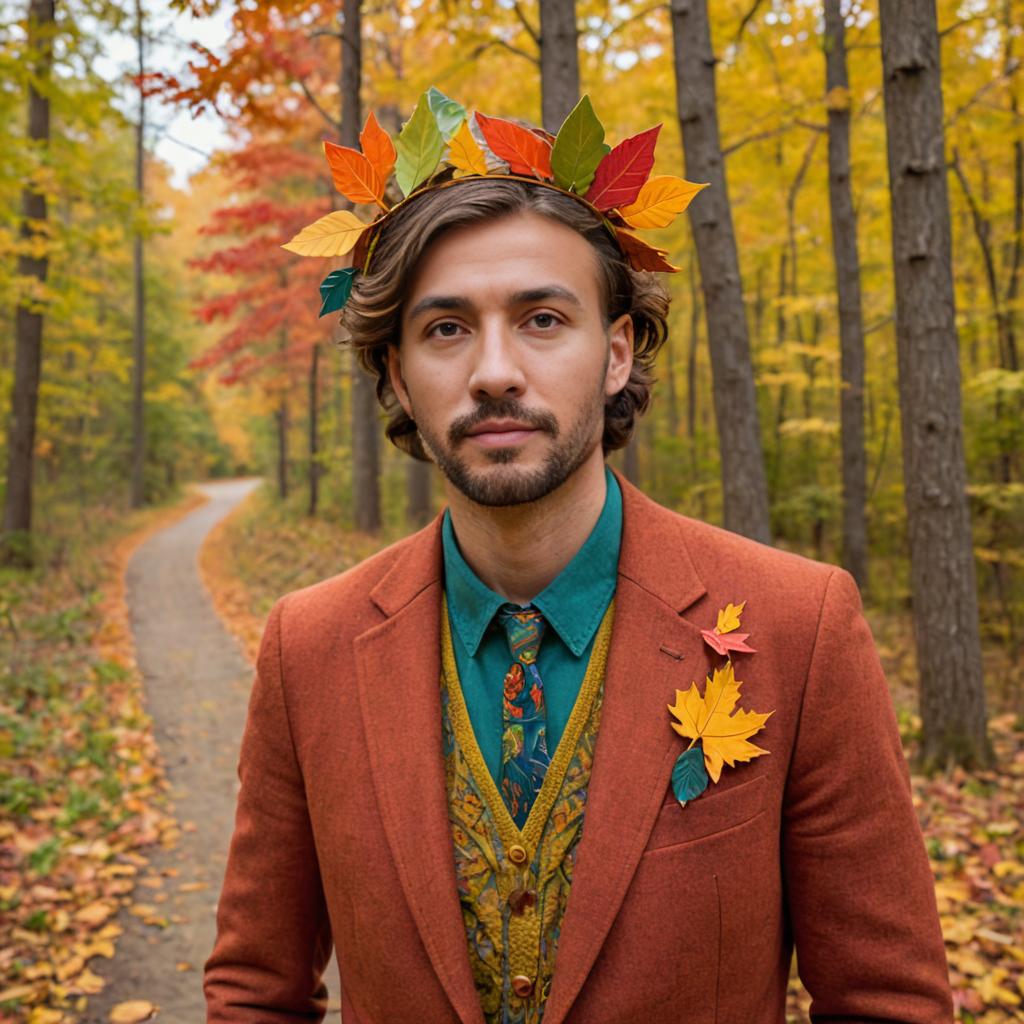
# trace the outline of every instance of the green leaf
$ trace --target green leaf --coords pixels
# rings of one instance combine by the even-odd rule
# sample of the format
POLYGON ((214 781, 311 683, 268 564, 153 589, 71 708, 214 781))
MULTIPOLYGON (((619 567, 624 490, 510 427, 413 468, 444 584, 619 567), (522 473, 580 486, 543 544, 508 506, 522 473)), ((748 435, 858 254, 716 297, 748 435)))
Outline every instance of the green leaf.
POLYGON ((563 123, 556 137, 551 156, 551 162, 555 183, 561 188, 573 191, 581 195, 586 193, 592 181, 598 165, 611 148, 604 143, 604 129, 594 112, 588 96, 584 95, 563 123))
POLYGON ((352 290, 355 277, 360 268, 352 267, 332 271, 319 286, 322 302, 319 317, 342 309, 348 300, 352 290))
POLYGON ((460 104, 446 96, 435 87, 431 86, 426 94, 429 106, 445 142, 449 141, 467 116, 465 108, 460 104))
POLYGON ((404 126, 396 143, 397 157, 395 176, 403 195, 407 196, 434 172, 440 161, 444 146, 444 141, 429 105, 427 94, 422 94, 412 117, 404 126))
POLYGON ((702 747, 698 744, 685 751, 676 761, 672 774, 673 791, 681 806, 701 795, 708 786, 709 778, 704 762, 702 747))

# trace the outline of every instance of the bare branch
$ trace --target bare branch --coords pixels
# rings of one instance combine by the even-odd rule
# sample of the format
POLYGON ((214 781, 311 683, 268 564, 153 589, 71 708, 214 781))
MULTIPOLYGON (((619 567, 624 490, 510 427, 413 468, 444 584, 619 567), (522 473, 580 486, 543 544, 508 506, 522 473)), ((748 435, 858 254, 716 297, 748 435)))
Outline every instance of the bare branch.
POLYGON ((328 37, 341 40, 342 36, 341 32, 332 29, 324 28, 317 28, 311 32, 307 37, 311 40, 320 37, 328 37))
POLYGON ((537 47, 539 48, 541 44, 539 30, 535 29, 528 20, 521 6, 519 0, 514 0, 513 7, 514 12, 525 30, 537 47))
POLYGON ((539 57, 508 43, 501 39, 492 39, 478 45, 471 53, 470 59, 474 60, 481 56, 486 50, 493 46, 498 46, 514 54, 527 60, 534 65, 539 67, 539 57))
POLYGON ((764 0, 754 0, 752 5, 741 19, 731 44, 735 47, 739 45, 742 36, 749 24, 756 16, 764 0))
POLYGON ((310 90, 303 79, 296 78, 295 80, 300 87, 308 101, 334 131, 340 133, 341 129, 340 123, 329 115, 326 111, 320 104, 310 90))

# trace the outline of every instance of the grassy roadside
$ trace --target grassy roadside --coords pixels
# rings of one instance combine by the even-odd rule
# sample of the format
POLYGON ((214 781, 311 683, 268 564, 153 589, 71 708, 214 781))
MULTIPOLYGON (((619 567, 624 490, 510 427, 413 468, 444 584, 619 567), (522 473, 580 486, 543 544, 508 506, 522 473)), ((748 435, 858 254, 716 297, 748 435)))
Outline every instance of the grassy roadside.
POLYGON ((58 1024, 75 1021, 105 982, 88 967, 95 957, 113 957, 120 928, 112 918, 122 906, 130 905, 136 882, 148 862, 145 850, 157 844, 174 845, 178 827, 166 811, 166 780, 143 702, 124 597, 124 572, 131 554, 146 537, 204 502, 202 495, 192 493, 171 506, 127 513, 104 509, 85 509, 70 526, 51 536, 47 558, 33 571, 0 569, 0 1021, 58 1024))
MULTIPOLYGON (((1024 722, 1011 710, 999 710, 989 722, 999 764, 995 770, 968 775, 958 770, 934 778, 912 777, 912 787, 932 867, 958 1019, 967 1024, 998 1024, 1021 1019, 1024 1005, 1024 836, 1019 825, 1024 813, 1024 722)), ((256 492, 210 538, 201 557, 205 577, 219 611, 254 656, 266 614, 276 597, 346 569, 398 537, 372 538, 348 532, 326 521, 304 519, 265 490, 256 492)), ((908 618, 867 610, 892 687, 906 749, 911 754, 921 725, 914 712, 914 668, 908 618)), ((806 1022, 809 998, 798 985, 792 986, 789 1020, 806 1022)), ((1000 651, 987 652, 990 661, 999 663, 1000 651)))

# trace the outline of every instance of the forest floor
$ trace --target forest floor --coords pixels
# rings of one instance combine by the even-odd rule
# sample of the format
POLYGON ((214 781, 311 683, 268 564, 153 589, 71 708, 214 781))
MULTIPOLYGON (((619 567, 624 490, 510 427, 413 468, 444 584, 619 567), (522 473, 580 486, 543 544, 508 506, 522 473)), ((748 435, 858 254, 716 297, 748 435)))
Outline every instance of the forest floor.
MULTIPOLYGON (((102 576, 80 574, 55 595, 53 580, 24 585, 14 604, 0 604, 0 616, 19 626, 20 652, 7 650, 0 704, 0 758, 12 757, 13 772, 0 772, 0 1020, 35 1024, 129 1024, 157 1018, 178 1024, 204 1019, 201 973, 215 935, 214 911, 233 819, 238 752, 255 655, 266 614, 277 596, 348 568, 394 538, 361 536, 322 519, 298 518, 246 484, 230 483, 205 487, 207 503, 150 519, 148 539, 126 538, 102 576)), ((1000 764, 995 771, 913 779, 914 793, 933 867, 958 1013, 965 1024, 994 1024, 1021 1019, 1024 984, 1024 722, 998 704, 991 725, 1000 764)), ((912 753, 919 724, 912 710, 912 666, 907 663, 906 623, 871 616, 891 680, 907 752, 912 753)), ((794 984, 790 1020, 806 1021, 807 996, 794 984)))

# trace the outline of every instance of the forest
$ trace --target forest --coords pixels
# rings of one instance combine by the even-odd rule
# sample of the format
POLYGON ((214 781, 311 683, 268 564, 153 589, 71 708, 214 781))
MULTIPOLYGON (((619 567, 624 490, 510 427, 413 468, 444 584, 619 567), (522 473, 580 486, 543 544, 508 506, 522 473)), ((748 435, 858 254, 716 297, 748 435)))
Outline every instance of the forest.
MULTIPOLYGON (((661 124, 655 172, 708 184, 658 241, 673 264, 669 339, 659 355, 652 402, 630 444, 608 461, 661 505, 849 571, 855 576, 889 678, 935 878, 959 1021, 1017 1020, 1024 1002, 1024 668, 1024 380, 1020 352, 1024 313, 1024 2, 1017 0, 348 0, 22 0, 0 3, 0 705, 0 1019, 44 1024, 85 1019, 106 985, 90 964, 117 965, 115 913, 147 877, 148 848, 171 848, 180 836, 123 605, 131 546, 198 506, 197 482, 262 480, 203 545, 204 586, 251 660, 266 612, 282 593, 336 573, 432 520, 445 504, 439 473, 388 444, 372 380, 359 366, 334 316, 320 316, 320 281, 345 259, 306 260, 282 247, 306 224, 345 205, 322 154, 324 141, 356 149, 369 113, 396 139, 424 93, 555 132, 585 94, 613 141, 661 124), (216 149, 190 130, 201 122, 218 124, 216 149), (193 155, 188 175, 175 166, 175 152, 193 155)), ((151 1020, 160 1001, 145 992, 111 1005, 109 1020, 151 1020)), ((152 896, 147 890, 142 926, 175 929, 152 896)), ((794 981, 791 1019, 805 1020, 807 1001, 794 981)))

